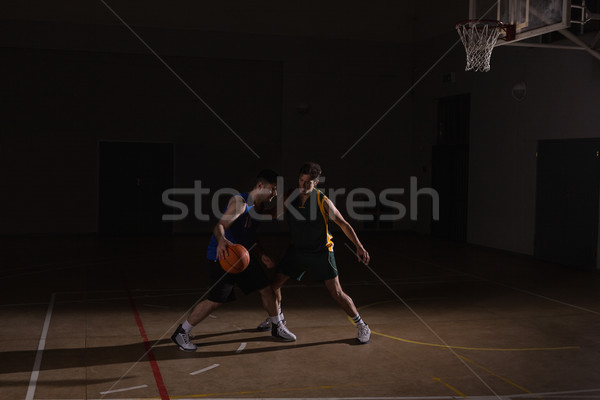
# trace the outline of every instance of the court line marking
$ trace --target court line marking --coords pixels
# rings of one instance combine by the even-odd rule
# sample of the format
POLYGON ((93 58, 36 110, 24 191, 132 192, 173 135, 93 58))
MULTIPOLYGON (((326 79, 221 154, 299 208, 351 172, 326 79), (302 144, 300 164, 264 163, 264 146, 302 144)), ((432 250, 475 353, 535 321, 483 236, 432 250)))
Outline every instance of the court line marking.
MULTIPOLYGON (((456 396, 410 396, 366 397, 363 396, 359 397, 331 397, 277 398, 269 398, 269 400, 316 400, 321 399, 336 400, 356 400, 360 399, 369 400, 458 400, 462 400, 456 396)), ((569 391, 542 392, 527 394, 520 394, 502 395, 503 400, 508 399, 515 399, 536 397, 545 396, 552 396, 573 395, 600 392, 600 388, 595 389, 585 389, 569 391)), ((37 399, 40 400, 144 400, 139 398, 114 398, 112 399, 37 399)), ((210 395, 189 395, 187 396, 180 396, 172 397, 172 399, 185 400, 194 400, 200 397, 212 396, 210 395)), ((468 396, 464 399, 483 400, 493 399, 495 397, 487 396, 468 396)), ((239 398, 227 398, 219 397, 218 400, 239 400, 239 398)), ((249 397, 245 400, 264 400, 264 398, 251 398, 249 397)), ((235 393, 222 393, 225 394, 237 394, 235 393)), ((217 394, 211 394, 216 396, 217 394)))
POLYGON ((239 347, 236 351, 236 353, 241 353, 245 348, 247 344, 246 342, 242 342, 239 347))
MULTIPOLYGON (((571 350, 582 348, 579 346, 567 346, 553 347, 531 348, 495 348, 475 347, 453 346, 448 346, 454 349, 466 350, 485 351, 505 352, 542 351, 571 350)), ((433 343, 423 342, 406 339, 371 330, 373 334, 407 343, 440 348, 447 348, 447 346, 433 343)), ((356 309, 359 311, 380 304, 390 303, 394 302, 391 300, 386 301, 382 301, 365 305, 356 309)), ((352 319, 347 315, 348 320, 353 323, 352 319)))
POLYGON ((457 389, 452 386, 441 379, 436 377, 431 378, 435 381, 440 383, 457 394, 463 398, 464 398, 468 397, 457 389))
POLYGON ((98 0, 135 36, 170 72, 200 101, 201 101, 204 106, 242 143, 247 149, 251 151, 254 156, 259 159, 261 158, 225 121, 194 89, 192 89, 190 85, 161 57, 156 52, 151 46, 147 44, 137 32, 128 24, 123 20, 119 14, 115 11, 103 0, 98 0))
POLYGON ((162 400, 169 400, 170 398, 159 368, 158 363, 155 357, 142 321, 137 309, 134 299, 131 297, 131 293, 129 289, 126 290, 130 301, 131 308, 134 314, 135 320, 139 330, 140 336, 142 337, 144 346, 147 351, 147 355, 158 391, 162 400))
POLYGON ((569 350, 573 350, 580 349, 580 346, 550 347, 552 348, 486 348, 470 347, 452 346, 448 346, 437 344, 424 342, 414 341, 397 337, 374 331, 372 333, 380 336, 408 343, 432 347, 446 348, 450 348, 460 350, 465 350, 499 352, 514 352, 537 351, 548 351, 569 350))
MULTIPOLYGON (((211 370, 220 366, 220 364, 214 364, 212 365, 207 367, 193 372, 189 373, 189 375, 195 375, 211 370)), ((175 398, 174 396, 173 398, 175 398)))
POLYGON ((579 306, 556 299, 552 298, 514 286, 495 281, 478 275, 454 269, 453 268, 437 264, 432 262, 415 259, 415 258, 398 255, 399 258, 403 258, 407 260, 443 269, 474 278, 478 279, 478 280, 491 283, 495 285, 511 289, 517 291, 536 297, 553 302, 576 309, 597 315, 600 315, 600 312, 579 306))
MULTIPOLYGON (((464 360, 459 357, 459 356, 431 326, 401 297, 373 270, 367 263, 361 262, 374 276, 378 278, 387 289, 397 298, 401 301, 404 305, 445 347, 449 351, 455 356, 457 360, 461 362, 489 391, 496 398, 500 400, 502 399, 481 376, 464 360)), ((344 243, 349 251, 354 254, 354 250, 346 243, 344 243)))
MULTIPOLYGON (((171 399, 175 399, 182 400, 187 399, 210 398, 210 396, 239 395, 243 395, 276 392, 291 392, 320 389, 331 389, 353 387, 376 386, 381 385, 381 383, 370 383, 368 384, 350 384, 328 385, 293 388, 277 388, 262 390, 257 390, 233 392, 216 393, 212 393, 171 397, 171 399)), ((317 397, 316 399, 332 399, 325 397, 317 397)), ((386 398, 393 399, 393 397, 380 397, 381 400, 386 398)), ((356 399, 365 399, 365 397, 356 397, 356 399)), ((302 398, 294 398, 294 400, 299 400, 302 398)), ((262 397, 258 398, 263 400, 266 398, 262 397)), ((269 398, 269 400, 274 400, 276 399, 269 398)), ((345 398, 337 398, 341 400, 345 398)))
MULTIPOLYGON (((228 271, 230 270, 236 265, 234 264, 227 271, 223 271, 222 275, 211 287, 207 289, 205 293, 174 322, 155 342, 155 344, 149 347, 130 367, 130 368, 117 379, 110 388, 111 389, 113 388, 137 366, 143 358, 151 352, 153 348, 157 346, 178 324, 180 320, 190 313, 192 309, 204 299, 212 289, 218 285, 227 275, 228 271)), ((255 243, 248 250, 249 253, 257 244, 255 243)), ((129 291, 128 293, 129 297, 131 294, 129 291)))
POLYGON ((56 294, 57 293, 52 293, 50 299, 40 339, 37 350, 33 368, 30 379, 28 389, 26 395, 25 400, 33 400, 37 385, 43 354, 45 347, 48 332, 53 310, 56 294))
POLYGON ((99 393, 103 395, 120 392, 128 391, 137 389, 144 388, 148 387, 148 385, 144 385, 146 384, 142 385, 127 388, 111 390, 99 393))
POLYGON ((498 374, 497 374, 489 369, 461 355, 460 357, 464 359, 466 361, 470 363, 483 370, 489 374, 518 389, 528 394, 532 394, 532 392, 531 391, 516 383, 498 374))

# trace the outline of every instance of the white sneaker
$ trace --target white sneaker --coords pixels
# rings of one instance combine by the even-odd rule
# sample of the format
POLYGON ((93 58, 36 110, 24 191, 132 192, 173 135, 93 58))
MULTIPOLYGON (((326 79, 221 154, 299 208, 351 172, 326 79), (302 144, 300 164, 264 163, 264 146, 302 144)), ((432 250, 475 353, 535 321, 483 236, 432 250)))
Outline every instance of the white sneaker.
MULTIPOLYGON (((268 318, 262 322, 257 326, 256 330, 260 332, 271 330, 271 323, 269 319, 268 318)), ((286 323, 283 313, 280 313, 281 321, 281 322, 284 326, 286 323)))
POLYGON ((284 321, 280 321, 282 322, 279 324, 272 323, 271 326, 271 333, 273 337, 277 337, 280 338, 285 341, 295 341, 296 339, 296 335, 289 331, 289 329, 285 326, 284 321))
POLYGON ((270 323, 269 319, 266 319, 257 326, 256 329, 257 331, 262 332, 267 331, 271 329, 271 321, 270 323))
POLYGON ((366 324, 359 324, 358 326, 357 324, 358 332, 357 341, 361 344, 366 344, 370 342, 371 331, 368 325, 366 324))
POLYGON ((180 350, 191 352, 196 351, 197 347, 193 342, 192 344, 189 333, 186 333, 181 324, 179 326, 171 337, 172 341, 177 344, 180 350))

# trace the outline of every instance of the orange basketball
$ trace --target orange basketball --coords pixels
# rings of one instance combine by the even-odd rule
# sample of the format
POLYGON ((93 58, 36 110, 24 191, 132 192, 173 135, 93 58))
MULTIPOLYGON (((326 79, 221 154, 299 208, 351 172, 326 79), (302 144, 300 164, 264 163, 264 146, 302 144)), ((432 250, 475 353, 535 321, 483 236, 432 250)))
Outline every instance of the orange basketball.
POLYGON ((228 255, 224 259, 220 259, 220 264, 223 270, 227 272, 232 274, 236 274, 241 272, 245 270, 249 264, 250 260, 250 256, 248 252, 244 246, 240 244, 234 244, 227 247, 228 255))

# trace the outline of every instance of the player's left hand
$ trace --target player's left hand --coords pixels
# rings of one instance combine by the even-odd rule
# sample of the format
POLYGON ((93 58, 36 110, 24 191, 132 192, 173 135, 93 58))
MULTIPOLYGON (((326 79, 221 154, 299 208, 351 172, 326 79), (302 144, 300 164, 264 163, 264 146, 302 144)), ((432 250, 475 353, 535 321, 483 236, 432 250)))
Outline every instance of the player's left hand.
POLYGON ((361 246, 357 248, 356 256, 357 254, 358 261, 363 263, 366 265, 368 265, 370 260, 370 257, 368 253, 365 248, 361 246))
POLYGON ((262 255, 261 256, 261 262, 269 269, 271 269, 275 267, 275 263, 272 258, 265 254, 264 254, 262 255))

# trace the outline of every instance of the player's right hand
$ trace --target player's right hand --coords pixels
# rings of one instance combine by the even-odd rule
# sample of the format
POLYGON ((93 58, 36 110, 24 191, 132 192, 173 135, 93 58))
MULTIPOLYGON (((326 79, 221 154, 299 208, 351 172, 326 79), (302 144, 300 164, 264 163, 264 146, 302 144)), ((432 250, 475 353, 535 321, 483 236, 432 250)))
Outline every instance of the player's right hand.
POLYGON ((219 242, 217 248, 217 259, 219 260, 223 259, 228 256, 228 252, 227 247, 234 244, 232 242, 224 238, 222 238, 219 242))

